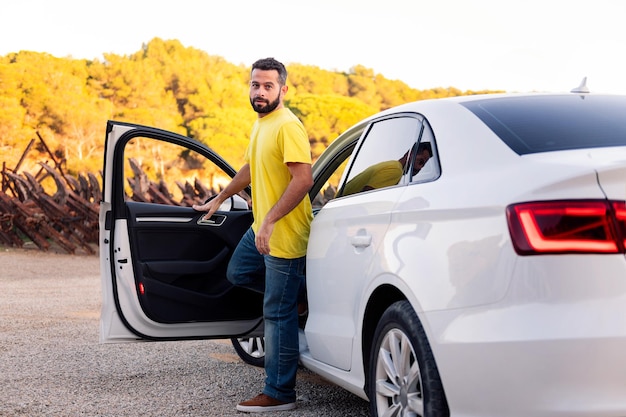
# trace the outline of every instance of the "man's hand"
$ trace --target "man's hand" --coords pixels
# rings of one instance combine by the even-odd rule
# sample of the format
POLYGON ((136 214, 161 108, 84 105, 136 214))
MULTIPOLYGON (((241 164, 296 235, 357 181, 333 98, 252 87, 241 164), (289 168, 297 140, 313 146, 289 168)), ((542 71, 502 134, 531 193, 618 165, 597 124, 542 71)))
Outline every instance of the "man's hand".
POLYGON ((278 201, 269 211, 263 220, 255 238, 255 244, 258 251, 262 254, 270 254, 270 238, 273 232, 274 226, 279 220, 292 210, 305 198, 313 183, 311 168, 311 164, 303 163, 286 163, 292 178, 284 192, 278 201))
POLYGON ((218 209, 221 204, 229 197, 241 191, 250 184, 250 171, 249 164, 245 164, 237 173, 227 187, 211 200, 201 205, 195 204, 191 207, 195 210, 208 212, 203 217, 204 220, 208 220, 218 209))
POLYGON ((255 245, 260 254, 265 255, 269 255, 270 251, 270 238, 272 234, 275 223, 271 223, 265 220, 260 227, 257 234, 255 236, 255 245))
POLYGON ((201 205, 193 204, 192 208, 197 211, 203 211, 207 212, 203 217, 204 221, 210 219, 213 214, 217 211, 219 207, 222 203, 222 201, 219 201, 217 195, 216 197, 205 203, 201 205))

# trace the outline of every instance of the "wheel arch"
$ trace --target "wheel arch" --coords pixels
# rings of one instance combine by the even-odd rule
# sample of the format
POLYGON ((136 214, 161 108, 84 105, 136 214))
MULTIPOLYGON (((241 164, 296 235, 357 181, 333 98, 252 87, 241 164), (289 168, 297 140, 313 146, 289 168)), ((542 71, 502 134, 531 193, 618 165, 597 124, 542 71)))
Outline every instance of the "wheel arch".
POLYGON ((401 290, 394 286, 389 284, 384 284, 375 289, 370 296, 364 313, 361 339, 362 349, 362 356, 365 384, 364 388, 367 393, 370 376, 367 365, 370 357, 372 346, 372 342, 376 328, 381 317, 386 310, 395 302, 408 299, 401 290))

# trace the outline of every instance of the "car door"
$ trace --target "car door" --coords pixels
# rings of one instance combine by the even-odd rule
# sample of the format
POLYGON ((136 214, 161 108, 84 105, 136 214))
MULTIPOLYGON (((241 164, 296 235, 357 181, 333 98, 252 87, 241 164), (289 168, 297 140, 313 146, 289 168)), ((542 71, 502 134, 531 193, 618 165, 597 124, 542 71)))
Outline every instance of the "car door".
POLYGON ((403 159, 406 154, 413 151, 423 127, 421 119, 412 114, 397 114, 375 120, 361 127, 362 134, 338 188, 337 197, 326 203, 316 216, 312 224, 307 254, 307 291, 309 303, 309 313, 305 333, 311 356, 316 360, 343 370, 350 370, 353 350, 357 336, 359 319, 365 306, 360 305, 375 259, 375 255, 383 240, 390 223, 392 212, 401 193, 410 180, 409 170, 410 158, 403 159), (373 177, 368 181, 360 179, 367 174, 378 170, 379 166, 385 171, 383 180, 373 177), (356 188, 347 184, 360 183, 356 188))
POLYGON ((224 338, 250 333, 262 323, 262 295, 248 290, 232 286, 225 277, 227 264, 240 238, 252 222, 252 215, 244 196, 234 196, 209 220, 202 220, 203 214, 192 209, 191 204, 205 201, 234 176, 235 170, 211 150, 201 143, 177 134, 143 126, 117 122, 108 122, 104 156, 103 197, 100 208, 100 260, 102 285, 101 342, 115 342, 145 339, 162 340, 193 338, 224 338))

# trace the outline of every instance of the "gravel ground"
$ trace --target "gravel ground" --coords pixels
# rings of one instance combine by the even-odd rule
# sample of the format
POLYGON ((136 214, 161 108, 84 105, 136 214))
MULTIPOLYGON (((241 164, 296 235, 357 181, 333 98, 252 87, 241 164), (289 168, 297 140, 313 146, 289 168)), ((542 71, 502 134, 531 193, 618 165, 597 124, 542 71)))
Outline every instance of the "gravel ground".
MULTIPOLYGON (((8 249, 0 246, 0 416, 63 416, 119 416, 244 416, 235 410, 236 403, 260 393, 264 376, 263 370, 245 364, 240 360, 228 340, 116 344, 101 345, 98 341, 98 324, 101 298, 98 257, 94 256, 72 255, 43 252, 33 249, 8 249)), ((266 416, 368 416, 368 403, 303 369, 298 373, 298 408, 294 411, 262 414, 266 416)))

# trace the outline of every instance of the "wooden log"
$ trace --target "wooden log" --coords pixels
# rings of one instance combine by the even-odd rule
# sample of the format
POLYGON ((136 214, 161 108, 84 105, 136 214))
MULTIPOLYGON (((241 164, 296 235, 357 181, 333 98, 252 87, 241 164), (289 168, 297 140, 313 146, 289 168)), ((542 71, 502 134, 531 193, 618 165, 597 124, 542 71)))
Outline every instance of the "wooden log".
POLYGON ((18 247, 22 247, 24 243, 20 236, 18 234, 14 222, 15 214, 12 213, 12 207, 6 203, 6 200, 10 198, 2 191, 0 191, 2 195, 0 199, 0 240, 5 244, 18 247))
POLYGON ((15 196, 21 201, 27 201, 30 197, 30 187, 27 181, 23 179, 18 175, 8 171, 3 174, 10 179, 11 185, 8 187, 13 191, 15 196))
POLYGON ((195 189, 199 199, 201 203, 203 203, 210 197, 217 194, 217 193, 214 189, 206 187, 198 178, 194 178, 194 189, 195 189))
POLYGON ((59 173, 63 176, 65 176, 61 164, 64 160, 60 162, 57 161, 53 152, 52 153, 45 141, 38 131, 36 131, 36 134, 43 146, 46 151, 54 163, 56 169, 58 169, 59 173))
POLYGON ((90 200, 89 182, 87 178, 81 174, 79 174, 78 177, 78 182, 80 186, 80 188, 76 191, 78 195, 86 201, 90 200))
POLYGON ((88 173, 87 175, 89 180, 90 188, 89 186, 90 192, 90 194, 93 202, 98 203, 103 200, 102 199, 102 193, 100 185, 96 176, 92 173, 88 173))
POLYGON ((15 198, 10 198, 4 193, 0 193, 0 200, 5 208, 6 206, 9 212, 14 214, 13 221, 13 225, 26 236, 42 250, 47 251, 50 246, 46 239, 46 235, 40 233, 40 232, 36 226, 38 221, 30 209, 26 205, 15 198))
POLYGON ((55 183, 57 190, 53 196, 54 200, 63 205, 66 203, 68 196, 72 190, 67 186, 67 182, 65 181, 63 176, 57 172, 51 167, 45 163, 41 162, 39 163, 45 170, 50 175, 51 175, 55 183))

